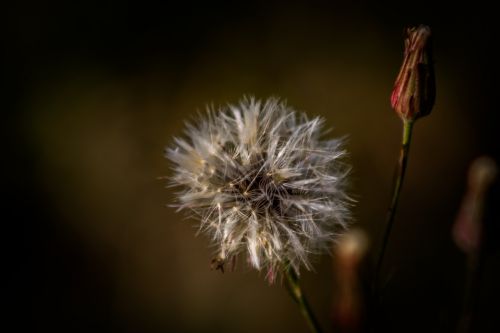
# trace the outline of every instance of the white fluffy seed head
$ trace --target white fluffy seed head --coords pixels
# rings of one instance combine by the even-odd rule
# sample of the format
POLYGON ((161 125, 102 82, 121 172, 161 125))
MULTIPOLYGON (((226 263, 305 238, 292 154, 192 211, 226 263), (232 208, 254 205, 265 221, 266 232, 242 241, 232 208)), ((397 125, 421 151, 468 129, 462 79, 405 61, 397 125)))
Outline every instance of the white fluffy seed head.
POLYGON ((310 269, 310 254, 323 252, 329 248, 339 231, 346 227, 349 217, 349 208, 351 201, 345 192, 346 178, 350 168, 342 161, 345 154, 341 139, 322 140, 322 118, 308 119, 305 114, 298 114, 283 102, 273 98, 263 102, 250 98, 243 98, 238 105, 229 105, 218 110, 208 109, 206 116, 188 125, 183 138, 174 138, 175 144, 166 149, 166 157, 174 163, 174 175, 170 178, 171 185, 180 187, 175 205, 178 209, 187 211, 200 220, 200 230, 209 234, 217 248, 216 261, 218 269, 241 252, 247 252, 249 263, 258 270, 265 269, 271 282, 283 268, 290 266, 298 273, 301 266, 310 269))

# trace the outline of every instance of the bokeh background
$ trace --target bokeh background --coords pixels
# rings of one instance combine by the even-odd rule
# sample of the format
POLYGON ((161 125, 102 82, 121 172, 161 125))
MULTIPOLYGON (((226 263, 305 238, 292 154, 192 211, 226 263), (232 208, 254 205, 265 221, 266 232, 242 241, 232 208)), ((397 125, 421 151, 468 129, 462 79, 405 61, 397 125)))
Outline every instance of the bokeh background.
MULTIPOLYGON (((454 332, 464 289, 466 258, 451 240, 451 228, 464 193, 467 168, 472 159, 485 153, 498 158, 497 78, 494 74, 498 53, 493 51, 497 36, 494 10, 478 2, 439 7, 431 2, 386 3, 342 2, 246 2, 227 4, 213 2, 176 4, 29 1, 12 4, 3 11, 4 76, 7 82, 2 110, 4 143, 3 182, 7 195, 2 234, 7 282, 3 286, 8 319, 3 325, 15 324, 8 331, 115 332, 307 332, 307 327, 282 285, 268 286, 263 275, 248 268, 242 260, 235 272, 222 274, 209 268, 212 251, 206 238, 194 236, 196 224, 165 206, 172 201, 173 193, 159 177, 170 175, 169 163, 163 158, 163 150, 174 135, 180 135, 186 119, 209 104, 218 105, 237 101, 245 93, 261 98, 280 96, 297 109, 325 119, 334 136, 348 136, 347 146, 353 168, 351 194, 359 201, 354 211, 356 225, 367 231, 371 241, 370 255, 375 254, 389 199, 391 180, 400 142, 401 122, 389 107, 389 95, 402 58, 403 27, 424 22, 433 28, 438 95, 433 113, 416 124, 407 177, 383 272, 391 277, 384 293, 382 317, 385 332, 454 332)), ((498 330, 499 274, 498 224, 489 228, 491 246, 482 278, 475 332, 498 330)), ((304 287, 323 325, 328 328, 335 291, 331 256, 317 258, 315 272, 303 272, 304 287)), ((490 199, 488 219, 498 222, 498 194, 490 199)))

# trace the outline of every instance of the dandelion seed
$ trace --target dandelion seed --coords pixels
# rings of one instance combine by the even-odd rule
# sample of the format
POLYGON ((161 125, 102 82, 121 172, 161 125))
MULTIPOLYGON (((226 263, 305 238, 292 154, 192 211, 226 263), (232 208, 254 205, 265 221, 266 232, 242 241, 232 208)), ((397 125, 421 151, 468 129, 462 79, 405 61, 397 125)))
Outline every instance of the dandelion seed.
POLYGON ((217 248, 217 254, 212 262, 216 268, 223 270, 224 263, 232 260, 240 253, 246 252, 250 264, 258 270, 265 269, 272 280, 286 266, 292 267, 298 275, 301 266, 311 270, 310 255, 327 251, 339 232, 346 227, 350 215, 349 208, 352 201, 345 192, 349 167, 342 161, 346 153, 342 146, 342 139, 322 140, 322 119, 316 118, 309 120, 305 114, 299 114, 283 102, 272 98, 264 102, 246 97, 237 105, 229 105, 218 110, 209 109, 206 115, 193 124, 188 124, 184 138, 175 138, 175 144, 166 150, 166 157, 174 163, 174 175, 170 178, 171 185, 180 187, 174 207, 188 211, 200 219, 200 229, 210 236, 217 248))

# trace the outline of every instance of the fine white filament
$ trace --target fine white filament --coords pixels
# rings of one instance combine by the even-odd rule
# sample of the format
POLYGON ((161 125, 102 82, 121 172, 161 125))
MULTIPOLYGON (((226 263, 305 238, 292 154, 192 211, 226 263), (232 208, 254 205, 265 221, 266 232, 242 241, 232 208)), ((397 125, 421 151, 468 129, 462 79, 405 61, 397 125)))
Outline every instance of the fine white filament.
POLYGON ((217 248, 216 260, 222 265, 242 252, 247 252, 250 264, 258 270, 265 269, 271 281, 285 267, 292 267, 298 274, 300 266, 311 269, 309 255, 327 250, 338 233, 346 226, 349 216, 350 198, 345 194, 346 178, 350 168, 342 161, 346 154, 341 139, 322 140, 322 118, 308 119, 305 114, 297 113, 283 102, 273 98, 263 102, 250 98, 243 98, 238 105, 229 105, 218 110, 208 109, 207 114, 195 122, 188 124, 183 138, 175 138, 175 144, 166 149, 166 157, 174 163, 174 169, 170 184, 180 187, 175 205, 180 210, 186 210, 201 221, 200 230, 209 234, 217 248))

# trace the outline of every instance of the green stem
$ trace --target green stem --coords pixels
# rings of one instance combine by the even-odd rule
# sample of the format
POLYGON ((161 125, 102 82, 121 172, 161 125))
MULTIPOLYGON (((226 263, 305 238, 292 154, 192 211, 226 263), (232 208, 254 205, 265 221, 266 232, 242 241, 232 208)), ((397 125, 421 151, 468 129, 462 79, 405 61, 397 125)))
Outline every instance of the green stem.
POLYGON ((375 272, 373 283, 373 292, 376 293, 378 286, 380 273, 390 234, 394 221, 396 211, 404 178, 407 165, 410 145, 411 141, 413 125, 413 121, 409 120, 404 120, 403 133, 401 150, 395 178, 391 202, 388 212, 382 244, 377 262, 375 272))
POLYGON ((293 268, 289 267, 284 270, 287 282, 288 290, 290 294, 293 299, 298 305, 302 314, 306 321, 311 331, 315 333, 321 333, 322 331, 317 320, 314 315, 310 306, 305 296, 302 291, 299 281, 299 278, 293 268))

